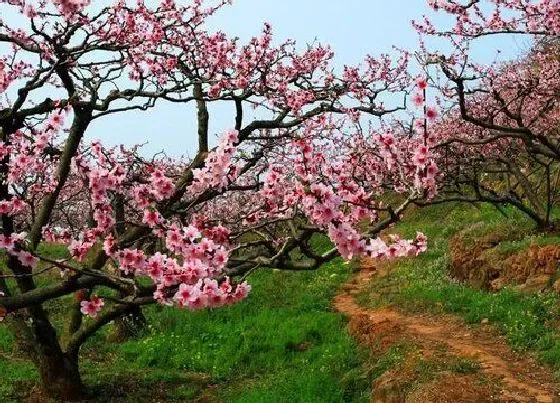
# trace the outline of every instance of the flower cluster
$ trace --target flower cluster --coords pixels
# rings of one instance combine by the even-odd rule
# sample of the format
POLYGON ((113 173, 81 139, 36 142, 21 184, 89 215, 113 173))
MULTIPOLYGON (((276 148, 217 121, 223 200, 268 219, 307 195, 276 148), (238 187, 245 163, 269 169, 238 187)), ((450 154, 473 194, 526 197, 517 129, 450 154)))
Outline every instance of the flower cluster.
POLYGON ((237 170, 232 163, 232 158, 237 150, 235 146, 238 141, 238 133, 234 129, 226 133, 221 138, 218 145, 214 151, 210 152, 206 160, 204 167, 195 169, 193 173, 194 180, 188 190, 188 192, 194 195, 199 194, 209 189, 223 190, 229 183, 235 179, 237 170))
MULTIPOLYGON (((90 0, 52 0, 52 2, 59 10, 61 14, 68 18, 72 17, 76 14, 80 12, 90 4, 90 0)), ((32 9, 27 8, 26 13, 33 16, 34 12, 32 9)))
POLYGON ((80 302, 80 311, 85 315, 90 317, 95 318, 104 306, 104 300, 96 295, 92 295, 89 300, 84 300, 80 302))
POLYGON ((38 259, 29 252, 22 249, 23 244, 27 234, 24 232, 21 233, 13 233, 10 235, 6 235, 0 234, 0 249, 4 249, 9 254, 16 257, 18 259, 22 266, 29 268, 34 268, 38 262, 38 259))

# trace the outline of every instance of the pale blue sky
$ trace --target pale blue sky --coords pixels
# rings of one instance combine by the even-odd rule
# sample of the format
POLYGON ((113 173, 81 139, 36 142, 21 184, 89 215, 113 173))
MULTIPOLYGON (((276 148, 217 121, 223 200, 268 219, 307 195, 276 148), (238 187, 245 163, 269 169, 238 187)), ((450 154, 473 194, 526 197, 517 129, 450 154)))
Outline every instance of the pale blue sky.
MULTIPOLYGON (((315 41, 330 44, 335 52, 337 66, 358 63, 367 52, 373 55, 391 51, 392 45, 409 49, 417 48, 417 35, 409 21, 430 12, 425 0, 284 0, 280 1, 266 0, 234 0, 234 5, 225 8, 210 20, 210 27, 244 39, 259 33, 264 22, 271 22, 276 41, 282 41, 288 38, 296 39, 300 45, 315 41)), ((195 142, 194 109, 182 105, 161 104, 148 112, 132 112, 96 121, 86 136, 91 139, 98 138, 109 144, 131 144, 149 141, 149 145, 145 147, 146 154, 164 149, 170 155, 192 154, 195 142)), ((519 40, 494 37, 473 50, 480 62, 494 60, 496 47, 502 50, 501 58, 511 57, 527 48, 527 43, 519 40)), ((215 133, 229 128, 233 119, 232 112, 222 109, 211 111, 211 131, 215 133)), ((95 5, 106 4, 110 0, 92 0, 95 5)), ((435 17, 442 22, 441 17, 435 17)))

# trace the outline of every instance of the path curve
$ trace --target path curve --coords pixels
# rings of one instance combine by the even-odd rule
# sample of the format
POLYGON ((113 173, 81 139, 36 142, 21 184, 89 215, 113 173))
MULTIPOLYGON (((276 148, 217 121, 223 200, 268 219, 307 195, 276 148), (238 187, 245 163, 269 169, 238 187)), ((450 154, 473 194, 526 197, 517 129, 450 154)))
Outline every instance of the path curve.
POLYGON ((334 298, 334 308, 350 317, 350 326, 352 330, 352 321, 359 321, 361 328, 370 328, 373 334, 377 328, 390 328, 392 333, 398 333, 402 336, 447 346, 450 351, 461 357, 477 358, 481 365, 481 372, 501 380, 502 388, 497 401, 510 402, 559 403, 559 387, 549 370, 537 364, 535 360, 527 356, 513 353, 504 340, 488 330, 467 328, 462 320, 450 315, 441 316, 409 314, 390 308, 367 308, 358 304, 355 297, 369 282, 372 276, 376 275, 375 269, 362 269, 343 287, 343 291, 334 298))

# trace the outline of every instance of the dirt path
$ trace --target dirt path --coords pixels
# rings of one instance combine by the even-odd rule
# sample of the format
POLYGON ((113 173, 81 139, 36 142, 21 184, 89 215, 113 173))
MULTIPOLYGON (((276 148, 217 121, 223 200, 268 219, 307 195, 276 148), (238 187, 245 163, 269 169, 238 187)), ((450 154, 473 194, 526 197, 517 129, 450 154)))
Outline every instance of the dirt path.
MULTIPOLYGON (((370 269, 361 271, 344 287, 344 291, 335 298, 334 305, 337 310, 349 316, 351 332, 362 341, 374 348, 376 354, 391 346, 406 340, 414 345, 420 353, 422 359, 436 355, 441 362, 448 362, 452 359, 472 359, 479 363, 479 371, 485 380, 474 386, 474 374, 460 376, 445 370, 428 380, 423 388, 417 381, 419 374, 417 370, 411 371, 404 362, 399 369, 384 375, 383 379, 378 379, 373 389, 391 389, 391 394, 381 390, 374 391, 374 401, 390 402, 560 402, 558 395, 560 389, 551 372, 526 355, 517 354, 512 351, 501 337, 489 326, 466 327, 462 321, 452 316, 414 315, 403 313, 391 308, 370 309, 361 306, 356 302, 355 297, 376 272, 370 269), (395 387, 396 383, 407 387, 395 387), (406 386, 413 384, 417 387, 406 386)), ((419 358, 407 357, 407 361, 419 358)))

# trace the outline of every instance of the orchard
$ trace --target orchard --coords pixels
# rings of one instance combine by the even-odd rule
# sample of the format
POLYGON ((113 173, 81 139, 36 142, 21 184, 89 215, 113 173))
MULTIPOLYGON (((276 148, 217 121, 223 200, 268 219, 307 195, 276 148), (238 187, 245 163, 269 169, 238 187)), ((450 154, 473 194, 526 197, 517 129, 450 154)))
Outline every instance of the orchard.
MULTIPOLYGON (((526 215, 541 232, 557 231, 554 211, 559 199, 560 125, 560 3, 554 0, 426 1, 438 15, 445 14, 452 23, 448 27, 421 15, 411 25, 420 37, 416 48, 363 56, 361 63, 341 65, 333 49, 324 43, 303 44, 274 36, 271 24, 262 25, 261 34, 246 41, 210 27, 208 21, 237 5, 225 0, 165 0, 154 2, 63 0, 42 1, 0 0, 0 212, 1 218, 0 321, 14 336, 18 347, 39 372, 41 389, 49 398, 74 401, 87 397, 88 386, 81 380, 81 348, 105 326, 115 327, 123 339, 148 324, 143 311, 150 305, 193 311, 223 309, 251 298, 251 275, 259 270, 315 271, 337 258, 350 262, 416 259, 431 247, 421 225, 407 238, 392 230, 396 223, 407 220, 408 212, 432 205, 488 203, 501 210, 510 206, 526 215), (192 132, 176 134, 178 148, 187 140, 196 145, 196 152, 188 158, 146 153, 143 143, 158 143, 158 132, 136 145, 108 145, 87 136, 96 121, 141 113, 172 104, 194 109, 192 132), (496 35, 530 38, 530 49, 515 60, 484 65, 471 58, 471 46, 496 35), (214 137, 210 127, 216 104, 229 111, 229 129, 214 137), (57 299, 67 304, 63 325, 53 322, 49 308, 57 299), (330 248, 319 251, 313 246, 316 238, 329 238, 330 248), (446 42, 445 51, 436 50, 431 41, 446 42), (60 256, 50 253, 49 245, 64 250, 60 256)), ((119 139, 127 136, 127 127, 114 127, 119 139)))

